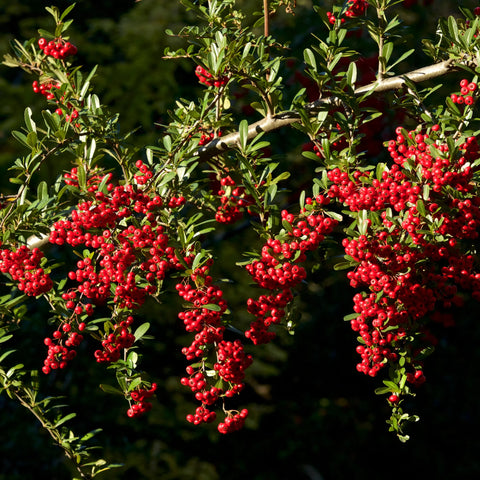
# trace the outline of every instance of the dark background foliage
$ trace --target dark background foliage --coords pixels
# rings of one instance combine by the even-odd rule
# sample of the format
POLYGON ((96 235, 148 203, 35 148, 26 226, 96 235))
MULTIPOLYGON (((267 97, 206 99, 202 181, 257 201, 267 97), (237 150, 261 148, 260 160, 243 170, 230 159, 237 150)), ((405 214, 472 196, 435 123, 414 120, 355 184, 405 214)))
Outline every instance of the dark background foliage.
MULTIPOLYGON (((356 372, 355 335, 342 317, 351 312, 352 292, 342 271, 333 273, 326 266, 313 272, 301 292, 299 325, 294 337, 282 333, 274 343, 252 350, 256 359, 249 372, 248 387, 238 400, 240 408, 249 407, 250 415, 244 431, 222 437, 213 426, 193 427, 183 419, 196 407, 189 392, 178 384, 186 366, 180 348, 188 341, 176 317, 179 305, 175 294, 166 295, 163 304, 146 303, 139 315, 152 324, 153 341, 145 341, 143 366, 160 386, 152 412, 137 420, 127 419, 124 399, 101 392, 100 383, 115 383, 108 370, 92 361, 95 347, 87 341, 67 373, 42 379, 42 391, 67 396, 70 410, 79 412, 71 427, 81 433, 100 427, 104 430, 95 438, 109 460, 126 464, 103 477, 114 479, 251 480, 404 478, 411 475, 440 479, 474 479, 480 475, 478 401, 479 328, 477 306, 468 304, 455 314, 456 326, 437 332, 439 340, 436 351, 426 362, 427 382, 419 391, 409 410, 420 414, 421 422, 411 427, 411 441, 402 445, 386 428, 388 411, 385 399, 374 395, 375 381, 356 372)), ((138 129, 133 140, 140 146, 155 142, 161 132, 156 123, 164 123, 176 97, 194 98, 198 87, 191 62, 161 60, 166 45, 177 46, 179 40, 164 35, 166 27, 176 32, 182 25, 194 21, 178 2, 80 0, 70 16, 75 19, 70 36, 79 49, 78 61, 88 69, 100 64, 95 84, 101 100, 120 114, 122 130, 138 129)), ((30 414, 3 395, 0 399, 0 480, 71 478, 61 451, 51 446, 48 438, 30 414)), ((42 99, 32 93, 30 78, 19 71, 2 67, 0 77, 0 160, 2 193, 8 193, 7 167, 22 151, 9 132, 21 126, 24 107, 42 108, 42 99)), ((0 5, 0 53, 8 53, 8 40, 35 37, 37 29, 52 27, 44 8, 51 2, 32 0, 11 0, 0 5)), ((290 40, 292 57, 302 59, 301 47, 318 28, 318 18, 311 13, 309 0, 299 1, 296 16, 279 14, 272 20, 272 32, 281 40, 290 40)), ((218 276, 233 278, 234 282, 225 292, 233 307, 246 299, 249 279, 230 262, 240 242, 245 249, 259 242, 241 228, 228 237, 219 232, 223 246, 218 276)), ((46 305, 32 302, 29 324, 21 329, 19 360, 32 368, 41 364, 44 355, 43 338, 51 332, 46 322, 46 305)), ((421 36, 434 37, 436 17, 455 12, 457 3, 437 0, 427 5, 414 5, 402 13, 411 30, 407 40, 418 48, 421 36)), ((308 181, 308 168, 302 168, 299 151, 304 140, 292 135, 287 143, 284 136, 271 138, 275 153, 284 153, 295 172, 294 185, 299 187, 308 181)), ((300 77, 301 64, 298 60, 284 73, 293 82, 300 77)), ((423 54, 410 58, 408 68, 423 66, 429 61, 423 54)), ((253 12, 253 2, 244 0, 246 11, 253 12)), ((64 9, 70 2, 58 1, 56 5, 64 9)), ((239 319, 247 326, 250 319, 239 319)))

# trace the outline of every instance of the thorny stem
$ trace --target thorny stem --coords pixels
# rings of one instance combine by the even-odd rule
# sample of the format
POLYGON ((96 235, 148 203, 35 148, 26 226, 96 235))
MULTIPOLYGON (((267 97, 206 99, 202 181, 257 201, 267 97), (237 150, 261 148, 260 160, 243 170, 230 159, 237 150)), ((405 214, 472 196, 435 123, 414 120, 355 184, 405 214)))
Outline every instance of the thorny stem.
MULTIPOLYGON (((416 83, 432 79, 460 69, 459 62, 453 59, 449 59, 442 62, 427 66, 402 75, 387 78, 359 88, 354 91, 354 95, 359 96, 367 94, 376 94, 401 88, 405 83, 406 78, 416 83)), ((249 139, 255 138, 261 132, 269 132, 274 131, 288 125, 301 121, 301 115, 296 111, 285 111, 271 116, 267 116, 260 120, 254 123, 249 125, 247 137, 249 139)), ((239 140, 239 132, 234 132, 223 137, 213 140, 206 145, 198 149, 197 154, 203 160, 207 159, 220 153, 235 147, 239 140)), ((312 115, 315 115, 322 106, 334 105, 341 100, 336 97, 329 97, 320 99, 314 102, 305 105, 305 110, 312 115)))

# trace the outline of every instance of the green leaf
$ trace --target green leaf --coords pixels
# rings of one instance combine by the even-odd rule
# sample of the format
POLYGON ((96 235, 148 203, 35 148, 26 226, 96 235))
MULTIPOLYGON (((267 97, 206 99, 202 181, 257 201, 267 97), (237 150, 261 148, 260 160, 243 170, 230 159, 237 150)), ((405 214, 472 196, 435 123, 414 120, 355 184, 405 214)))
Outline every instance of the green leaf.
POLYGON ((315 56, 311 49, 308 48, 304 50, 304 57, 305 63, 309 66, 315 71, 317 71, 317 66, 315 56))
POLYGON ((385 60, 385 61, 387 64, 389 60, 393 51, 393 46, 394 48, 393 42, 389 42, 385 44, 383 50, 383 56, 385 60))
POLYGON ((274 179, 269 183, 271 184, 275 184, 283 180, 285 180, 290 177, 290 172, 283 172, 274 179))
POLYGON ((221 307, 219 305, 215 304, 205 304, 207 305, 202 305, 202 308, 206 308, 205 309, 218 312, 219 311, 221 311, 221 307))
POLYGON ((41 112, 45 123, 47 127, 51 129, 53 132, 57 131, 60 126, 60 119, 59 115, 55 114, 53 114, 49 111, 48 110, 44 110, 41 112))
POLYGON ((30 146, 27 140, 27 136, 21 132, 17 131, 12 131, 12 136, 25 146, 29 147, 30 149, 30 146))
POLYGON ((357 78, 357 68, 355 62, 350 62, 350 64, 347 72, 347 76, 346 76, 348 84, 353 88, 357 78))
POLYGON ((448 30, 451 36, 457 41, 459 40, 459 33, 458 28, 457 21, 453 16, 449 16, 447 22, 448 26, 448 30))
POLYGON ((74 3, 72 4, 64 10, 60 17, 61 22, 75 6, 76 4, 76 3, 74 3))
POLYGON ((80 165, 77 169, 77 176, 79 185, 81 190, 86 190, 86 174, 85 170, 84 165, 80 165))
POLYGON ((75 417, 76 417, 76 413, 71 413, 67 415, 59 420, 53 427, 55 429, 67 422, 69 420, 75 417))
POLYGON ((124 392, 118 388, 107 384, 100 384, 99 386, 101 390, 105 392, 106 393, 113 394, 117 395, 124 396, 124 392))
POLYGON ((40 200, 48 199, 48 187, 46 182, 45 181, 41 181, 38 185, 37 190, 37 196, 38 200, 42 201, 40 200))
POLYGON ((135 339, 137 341, 141 339, 143 337, 150 327, 150 323, 146 322, 144 323, 138 327, 134 333, 135 339))
POLYGON ((30 107, 27 107, 24 112, 24 118, 27 129, 30 132, 36 132, 36 125, 32 118, 32 111, 30 107))
MULTIPOLYGON (((7 341, 14 336, 10 334, 11 335, 5 335, 1 337, 0 338, 0 343, 6 342, 7 341)), ((2 358, 3 360, 3 357, 2 358)))
POLYGON ((248 137, 248 122, 245 118, 240 122, 239 129, 239 136, 240 146, 243 151, 247 150, 246 149, 248 137))
POLYGON ((350 262, 339 262, 334 265, 334 270, 336 271, 343 270, 351 268, 355 265, 350 262))
POLYGON ((17 364, 9 369, 5 375, 8 378, 10 378, 16 370, 19 370, 23 368, 25 366, 22 364, 17 364))
MULTIPOLYGON (((89 432, 82 437, 80 439, 80 443, 83 443, 89 440, 97 434, 103 431, 99 428, 97 429, 95 429, 89 432)), ((113 388, 112 386, 111 388, 113 388)), ((122 394, 123 396, 123 393, 122 394)))
POLYGON ((389 71, 395 66, 406 59, 408 57, 415 51, 415 49, 411 49, 401 55, 395 62, 388 67, 387 71, 389 71))
POLYGON ((379 395, 383 395, 391 392, 390 388, 386 387, 379 387, 374 390, 375 394, 379 395))

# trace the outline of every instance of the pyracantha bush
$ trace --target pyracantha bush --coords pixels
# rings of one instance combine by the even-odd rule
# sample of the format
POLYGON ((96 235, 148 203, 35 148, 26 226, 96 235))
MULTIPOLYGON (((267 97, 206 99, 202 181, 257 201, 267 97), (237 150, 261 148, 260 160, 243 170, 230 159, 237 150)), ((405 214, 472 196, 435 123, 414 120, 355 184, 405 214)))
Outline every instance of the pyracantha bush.
MULTIPOLYGON (((119 387, 102 386, 126 399, 128 417, 139 417, 154 407, 157 386, 140 367, 140 348, 150 324, 142 322, 141 308, 151 299, 168 299, 173 290, 182 303, 177 319, 190 340, 180 348, 187 364, 180 382, 198 403, 185 419, 195 425, 217 421, 219 433, 237 432, 248 420, 247 408, 236 409, 237 397, 244 389, 257 349, 286 331, 294 334, 296 301, 315 264, 334 263, 337 270, 345 269, 352 289, 352 314, 346 317, 358 338, 358 371, 384 382, 377 390, 391 407, 390 428, 406 441, 405 424, 417 419, 402 410, 404 399, 415 394, 428 377, 424 361, 436 343, 432 325, 452 323, 450 313, 470 299, 480 300, 480 276, 475 242, 480 228, 480 197, 477 183, 480 158, 476 109, 479 46, 477 9, 439 22, 440 41, 435 45, 425 42, 434 64, 396 77, 394 68, 407 59, 409 52, 391 56, 401 27, 391 1, 355 1, 316 8, 323 30, 303 52, 304 69, 294 77, 301 83, 289 103, 281 72, 290 67, 282 47, 269 33, 270 11, 263 12, 264 36, 237 10, 233 1, 184 2, 202 18, 203 27, 185 27, 178 35, 191 43, 187 50, 166 51, 166 58, 187 58, 202 90, 198 101, 179 100, 158 144, 137 152, 119 132, 116 115, 110 114, 92 90, 96 70, 86 73, 74 63, 77 49, 68 39, 66 15, 51 7, 56 29, 50 35, 13 45, 15 56, 7 56, 5 63, 34 75, 33 90, 46 98, 42 112, 25 111, 25 129, 12 133, 29 153, 12 163, 12 183, 18 190, 0 203, 1 236, 0 267, 7 287, 1 300, 2 335, 9 335, 20 304, 43 297, 49 306, 52 334, 38 343, 47 349, 44 364, 37 367, 47 375, 60 375, 59 371, 74 367, 82 341, 94 343, 93 359, 115 373, 119 387), (230 307, 231 285, 217 277, 218 231, 234 235, 247 228, 258 239, 247 252, 240 243, 229 268, 239 270, 251 283, 245 291, 236 287, 249 322, 244 324, 230 307), (296 154, 311 168, 306 189, 288 194, 295 185, 295 170, 285 158, 273 160, 268 134, 294 126, 301 140, 296 154), (461 90, 431 97, 432 89, 419 90, 419 82, 446 75, 462 68, 461 90), (35 171, 54 159, 59 174, 54 184, 36 183, 35 171), (255 122, 239 119, 232 105, 247 94, 252 95, 246 111, 261 115, 255 122), (375 50, 368 58, 355 48, 359 38, 375 50), (59 253, 76 261, 59 264, 54 257, 59 253), (391 119, 405 120, 405 125, 392 125, 391 119), (381 95, 393 91, 396 99, 381 95)), ((29 388, 19 367, 1 371, 2 388, 33 411, 38 405, 26 400, 29 388)), ((52 435, 82 471, 72 446, 65 446, 50 423, 52 435)))

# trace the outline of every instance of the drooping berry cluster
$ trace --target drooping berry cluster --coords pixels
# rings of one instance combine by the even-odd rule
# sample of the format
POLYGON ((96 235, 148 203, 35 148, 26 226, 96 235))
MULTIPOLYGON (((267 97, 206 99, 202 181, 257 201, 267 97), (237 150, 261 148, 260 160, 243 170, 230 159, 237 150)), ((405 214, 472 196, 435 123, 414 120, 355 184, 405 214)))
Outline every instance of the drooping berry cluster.
POLYGON ((44 255, 38 248, 30 249, 26 246, 22 245, 15 250, 11 249, 0 249, 0 272, 10 275, 12 280, 17 283, 17 288, 26 295, 31 296, 36 296, 41 295, 49 291, 53 287, 53 283, 49 275, 40 265, 42 259, 44 255))
MULTIPOLYGON (((365 216, 359 216, 360 235, 342 240, 346 255, 357 264, 348 274, 352 287, 368 289, 354 296, 354 317, 351 321, 351 328, 360 334, 361 343, 356 349, 362 359, 356 369, 373 377, 387 365, 397 365, 402 357, 408 383, 419 385, 425 381, 420 352, 433 340, 428 328, 428 317, 435 318, 435 312, 463 305, 462 291, 470 291, 473 298, 480 299, 480 276, 477 272, 475 258, 465 252, 460 243, 478 238, 480 223, 480 198, 474 188, 472 163, 480 157, 480 149, 476 137, 469 137, 458 143, 452 152, 435 124, 427 133, 419 128, 410 132, 398 127, 396 139, 388 142, 388 149, 394 162, 390 167, 385 166, 375 174, 358 170, 348 173, 336 168, 329 171, 327 176, 332 183, 328 190, 328 197, 337 199, 352 212, 377 212, 375 222, 365 216), (412 343, 412 337, 421 343, 412 343), (398 352, 404 352, 401 358, 398 352)), ((396 394, 398 401, 400 388, 396 394)))
MULTIPOLYGON (((344 14, 346 17, 351 18, 360 16, 365 14, 367 10, 368 6, 368 2, 364 0, 349 0, 347 3, 347 9, 344 14)), ((333 12, 329 11, 326 14, 330 24, 335 24, 337 18, 333 12)), ((340 17, 341 24, 345 22, 345 17, 340 17)))
POLYGON ((217 131, 203 132, 201 132, 201 135, 199 141, 199 146, 203 146, 207 144, 215 138, 221 137, 222 133, 222 131, 218 130, 217 131))
POLYGON ((46 56, 51 56, 56 59, 60 59, 62 60, 68 57, 77 53, 77 47, 69 42, 61 38, 49 41, 42 37, 38 40, 38 44, 40 48, 46 56))
POLYGON ((243 409, 239 412, 229 413, 224 421, 219 424, 218 429, 219 432, 224 434, 234 432, 239 430, 243 428, 245 420, 248 415, 248 409, 243 409))
POLYGON ((102 342, 102 350, 96 350, 94 354, 97 362, 102 363, 110 363, 115 362, 121 358, 121 354, 135 343, 135 337, 131 332, 130 328, 133 323, 133 316, 129 316, 124 320, 120 321, 118 324, 114 324, 112 328, 113 331, 107 335, 102 342))
POLYGON ((127 415, 132 418, 140 416, 152 409, 152 403, 146 400, 153 396, 157 388, 157 384, 153 382, 149 388, 137 388, 130 392, 130 397, 133 402, 127 411, 127 415))
POLYGON ((477 87, 477 84, 466 79, 462 79, 460 82, 460 94, 455 93, 451 94, 450 98, 453 102, 460 105, 463 104, 468 105, 472 105, 475 103, 475 99, 477 87))
MULTIPOLYGON (((104 174, 100 174, 97 170, 93 170, 88 176, 86 182, 86 186, 87 192, 92 193, 96 192, 100 184, 105 180, 105 188, 110 192, 113 188, 113 184, 111 183, 112 177, 113 177, 111 173, 104 174)), ((63 176, 65 184, 73 187, 80 188, 78 175, 79 173, 77 167, 73 167, 70 172, 66 172, 63 176)))
MULTIPOLYGON (((216 286, 212 284, 212 278, 208 273, 212 262, 208 261, 206 265, 197 269, 190 277, 190 283, 180 283, 176 286, 178 294, 192 306, 179 313, 179 317, 183 322, 187 332, 195 333, 195 337, 190 346, 182 348, 182 352, 188 360, 194 362, 186 368, 188 376, 181 379, 182 384, 189 387, 194 394, 197 401, 201 402, 201 406, 196 409, 195 414, 189 414, 186 419, 195 425, 212 422, 216 417, 215 412, 207 408, 221 399, 234 396, 244 388, 245 370, 252 364, 252 357, 244 351, 244 347, 240 339, 233 342, 224 340, 225 327, 222 317, 227 309, 222 290, 216 286)), ((227 411, 227 419, 232 417, 232 413, 227 411)), ((219 431, 225 430, 219 424, 219 431)), ((248 414, 245 409, 244 418, 248 414)))
POLYGON ((368 1, 364 0, 349 0, 347 3, 348 8, 345 14, 348 17, 357 17, 365 14, 368 7, 368 1))
MULTIPOLYGON (((158 195, 145 193, 133 185, 115 186, 110 182, 111 175, 103 176, 92 170, 84 182, 90 199, 82 201, 70 213, 69 218, 57 221, 53 226, 50 236, 50 242, 59 246, 67 244, 73 247, 84 246, 83 257, 77 261, 76 268, 68 273, 68 278, 74 284, 65 295, 65 308, 72 311, 73 316, 92 315, 95 306, 110 304, 116 310, 137 308, 143 304, 148 295, 155 293, 169 270, 180 270, 184 268, 177 257, 174 249, 170 245, 165 226, 158 222, 159 209, 163 206, 163 201, 158 195), (98 188, 103 181, 102 192, 98 188)), ((105 331, 101 349, 95 352, 96 361, 109 363, 117 361, 125 350, 131 347, 135 340, 131 331, 132 317, 128 317, 111 326, 111 331, 105 331)), ((65 175, 67 184, 80 189, 77 168, 65 175)), ((174 199, 172 204, 179 205, 178 199, 174 199)))
POLYGON ((136 165, 140 172, 140 174, 135 174, 134 176, 135 182, 139 185, 144 185, 153 177, 153 173, 151 169, 141 160, 137 160, 136 165))
POLYGON ((280 323, 285 314, 285 308, 293 299, 293 289, 301 283, 306 277, 306 270, 299 264, 305 261, 307 252, 317 249, 326 236, 331 233, 338 222, 326 215, 321 211, 317 213, 314 209, 328 203, 328 199, 320 195, 314 200, 310 198, 306 198, 306 207, 298 217, 286 210, 282 210, 282 219, 287 228, 287 232, 284 238, 271 239, 262 247, 261 258, 245 266, 257 285, 270 291, 270 295, 262 295, 256 300, 250 298, 247 302, 248 311, 257 317, 245 334, 254 344, 267 343, 275 337, 275 333, 268 330, 271 325, 280 323))
POLYGON ((215 77, 211 73, 201 66, 200 65, 196 67, 195 73, 198 78, 199 82, 207 86, 213 86, 218 88, 224 85, 228 82, 228 78, 226 75, 222 75, 215 77))
MULTIPOLYGON (((66 368, 67 364, 76 357, 76 352, 73 348, 79 346, 83 340, 83 336, 80 332, 72 331, 71 323, 65 322, 60 328, 53 333, 53 338, 46 337, 44 340, 44 344, 49 348, 42 369, 43 373, 48 374, 53 370, 66 368)), ((84 330, 84 324, 79 324, 79 330, 84 330)))
POLYGON ((45 96, 47 100, 51 100, 55 99, 55 95, 52 90, 54 88, 58 89, 61 87, 60 83, 51 81, 49 82, 41 83, 36 80, 32 84, 32 88, 34 93, 39 93, 44 96, 45 96))
POLYGON ((245 208, 246 208, 253 203, 253 198, 247 194, 243 186, 237 186, 235 182, 229 175, 220 179, 220 188, 216 193, 220 198, 221 203, 218 207, 215 217, 216 221, 220 223, 229 224, 234 223, 242 218, 245 208))

